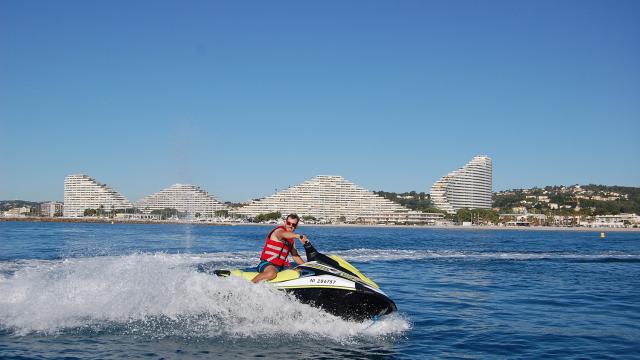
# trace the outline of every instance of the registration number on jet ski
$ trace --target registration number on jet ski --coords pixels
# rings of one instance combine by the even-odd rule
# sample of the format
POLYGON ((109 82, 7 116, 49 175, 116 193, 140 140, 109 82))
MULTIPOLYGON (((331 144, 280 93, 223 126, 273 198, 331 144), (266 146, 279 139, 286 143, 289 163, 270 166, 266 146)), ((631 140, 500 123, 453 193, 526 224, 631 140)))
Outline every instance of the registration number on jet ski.
POLYGON ((311 283, 322 284, 327 284, 332 285, 336 283, 336 280, 324 279, 309 279, 310 284, 311 283))

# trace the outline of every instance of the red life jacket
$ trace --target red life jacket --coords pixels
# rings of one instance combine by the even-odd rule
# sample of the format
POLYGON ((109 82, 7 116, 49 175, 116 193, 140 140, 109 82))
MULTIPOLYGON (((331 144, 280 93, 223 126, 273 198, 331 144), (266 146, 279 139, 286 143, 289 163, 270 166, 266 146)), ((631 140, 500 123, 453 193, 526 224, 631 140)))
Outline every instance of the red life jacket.
POLYGON ((276 266, 281 267, 285 265, 287 258, 291 248, 293 248, 294 242, 294 238, 283 238, 284 241, 272 240, 271 236, 275 230, 282 229, 287 231, 284 226, 278 226, 272 230, 267 236, 265 245, 260 257, 261 260, 267 261, 276 266))

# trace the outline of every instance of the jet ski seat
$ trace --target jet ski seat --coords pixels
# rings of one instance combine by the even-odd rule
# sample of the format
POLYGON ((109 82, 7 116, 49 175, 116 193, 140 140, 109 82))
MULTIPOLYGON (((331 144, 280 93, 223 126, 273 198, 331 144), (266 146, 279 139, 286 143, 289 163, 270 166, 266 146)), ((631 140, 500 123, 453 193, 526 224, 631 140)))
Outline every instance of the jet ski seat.
MULTIPOLYGON (((234 276, 241 277, 247 280, 251 281, 258 273, 255 269, 255 267, 242 270, 216 270, 214 273, 219 276, 227 277, 232 275, 234 276)), ((280 271, 275 278, 268 282, 274 283, 278 282, 291 280, 296 279, 300 277, 300 272, 295 270, 289 269, 285 269, 287 270, 280 271)))

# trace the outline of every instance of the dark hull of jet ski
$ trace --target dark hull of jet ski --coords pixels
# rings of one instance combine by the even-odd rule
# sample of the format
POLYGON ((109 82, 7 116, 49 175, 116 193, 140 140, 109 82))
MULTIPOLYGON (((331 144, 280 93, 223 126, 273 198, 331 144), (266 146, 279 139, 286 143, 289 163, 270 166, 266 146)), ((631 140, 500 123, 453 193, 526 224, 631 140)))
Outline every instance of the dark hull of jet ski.
POLYGON ((395 303, 392 300, 385 296, 369 290, 361 286, 356 286, 356 291, 348 291, 339 289, 327 288, 301 288, 293 290, 285 290, 294 296, 301 302, 321 309, 333 315, 349 320, 361 321, 388 314, 397 310, 395 303))

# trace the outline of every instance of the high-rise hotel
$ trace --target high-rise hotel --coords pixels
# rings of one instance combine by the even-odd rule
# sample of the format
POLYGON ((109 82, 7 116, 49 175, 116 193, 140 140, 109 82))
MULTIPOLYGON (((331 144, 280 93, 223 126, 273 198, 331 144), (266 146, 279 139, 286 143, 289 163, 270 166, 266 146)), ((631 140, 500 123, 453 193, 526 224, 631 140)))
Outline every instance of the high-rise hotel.
POLYGON ((79 217, 84 216, 85 209, 97 209, 101 208, 107 211, 132 208, 132 204, 123 196, 106 185, 98 182, 86 175, 80 174, 73 174, 66 177, 64 181, 64 204, 63 215, 66 217, 79 217))
POLYGON ((480 155, 475 157, 463 167, 448 174, 439 179, 431 188, 431 198, 436 208, 452 213, 464 208, 473 209, 481 208, 490 209, 492 206, 492 159, 485 155, 480 155))

